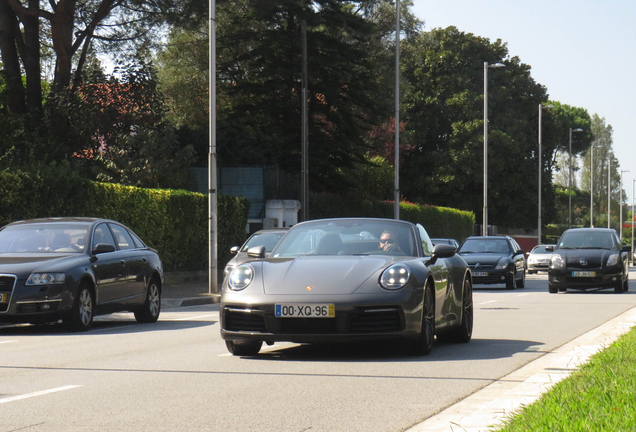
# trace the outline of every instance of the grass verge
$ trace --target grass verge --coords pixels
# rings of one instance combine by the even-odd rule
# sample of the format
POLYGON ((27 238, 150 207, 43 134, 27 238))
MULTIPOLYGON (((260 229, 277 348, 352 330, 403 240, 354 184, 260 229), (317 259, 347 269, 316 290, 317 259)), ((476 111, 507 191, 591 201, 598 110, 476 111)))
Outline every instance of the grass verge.
POLYGON ((520 410, 515 416, 507 420, 504 424, 492 429, 501 432, 531 431, 535 432, 550 431, 636 431, 636 327, 632 329, 605 349, 591 357, 589 362, 568 377, 558 383, 536 401, 520 410))

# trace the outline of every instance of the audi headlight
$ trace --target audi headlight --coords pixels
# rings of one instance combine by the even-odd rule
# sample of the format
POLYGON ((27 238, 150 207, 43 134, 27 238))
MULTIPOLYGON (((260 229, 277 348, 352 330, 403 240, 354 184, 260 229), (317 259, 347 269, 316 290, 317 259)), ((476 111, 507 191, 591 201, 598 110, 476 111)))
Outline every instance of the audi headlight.
POLYGON ((411 269, 407 265, 403 264, 394 264, 389 267, 383 271, 379 282, 382 288, 393 290, 399 289, 405 286, 408 282, 410 278, 411 273, 411 269))
POLYGON ((41 285, 60 284, 64 283, 65 279, 65 273, 32 273, 28 278, 25 285, 30 286, 41 285))
POLYGON ((617 254, 611 254, 608 258, 606 265, 607 266, 614 266, 618 264, 619 260, 619 255, 617 254))
POLYGON ((229 285, 232 290, 242 290, 250 284, 253 279, 254 275, 254 271, 251 265, 247 264, 242 265, 238 266, 232 270, 229 276, 229 285))
POLYGON ((551 268, 556 269, 561 269, 565 267, 564 261, 561 255, 557 254, 553 254, 551 258, 551 268))

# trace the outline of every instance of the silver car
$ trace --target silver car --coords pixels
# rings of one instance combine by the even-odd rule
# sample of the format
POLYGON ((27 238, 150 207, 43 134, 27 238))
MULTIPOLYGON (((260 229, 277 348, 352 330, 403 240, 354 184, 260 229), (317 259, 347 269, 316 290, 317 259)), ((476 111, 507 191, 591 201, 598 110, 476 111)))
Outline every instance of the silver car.
POLYGON ((231 353, 238 356, 252 356, 259 352, 263 343, 272 344, 278 341, 301 343, 349 342, 365 340, 402 340, 415 355, 430 354, 434 339, 464 343, 471 339, 473 322, 472 277, 466 263, 451 245, 438 244, 434 248, 424 227, 409 222, 385 219, 345 218, 306 221, 292 227, 267 258, 263 247, 248 249, 249 260, 236 267, 224 279, 220 305, 221 335, 231 353))
POLYGON ((269 254, 278 243, 283 236, 290 228, 272 228, 270 229, 263 229, 255 232, 248 238, 242 246, 235 246, 230 249, 231 253, 236 255, 226 264, 224 271, 224 275, 228 274, 236 267, 249 259, 247 252, 250 248, 258 246, 265 246, 265 256, 268 256, 269 254))
POLYGON ((547 272, 549 270, 552 253, 546 251, 546 246, 555 246, 553 245, 536 245, 532 250, 527 257, 527 270, 528 274, 534 274, 539 272, 537 271, 543 271, 547 272))

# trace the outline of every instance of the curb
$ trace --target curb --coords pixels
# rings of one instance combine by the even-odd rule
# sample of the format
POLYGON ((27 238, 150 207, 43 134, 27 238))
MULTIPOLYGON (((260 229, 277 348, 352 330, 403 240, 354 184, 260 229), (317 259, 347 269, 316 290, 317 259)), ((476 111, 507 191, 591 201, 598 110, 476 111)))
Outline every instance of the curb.
POLYGON ((166 307, 173 308, 192 306, 202 305, 209 304, 214 304, 219 303, 220 299, 220 294, 203 294, 196 297, 190 297, 179 299, 162 299, 162 305, 166 307))
POLYGON ((567 377, 588 361, 591 356, 601 351, 636 325, 636 306, 580 336, 503 377, 408 430, 405 432, 451 432, 459 430, 466 432, 487 432, 498 426, 502 426, 504 421, 518 412, 523 406, 531 404, 558 382, 567 377))

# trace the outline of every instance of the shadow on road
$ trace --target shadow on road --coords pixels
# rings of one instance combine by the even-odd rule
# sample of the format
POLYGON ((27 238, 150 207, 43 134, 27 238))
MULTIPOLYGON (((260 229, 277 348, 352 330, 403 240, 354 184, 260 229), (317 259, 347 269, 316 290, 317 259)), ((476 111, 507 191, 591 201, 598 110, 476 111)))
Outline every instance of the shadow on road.
POLYGON ((196 328, 215 325, 217 321, 211 320, 192 320, 182 321, 160 320, 156 323, 146 324, 137 323, 134 319, 117 319, 99 318, 93 324, 91 330, 84 332, 71 332, 63 323, 33 324, 17 324, 13 325, 9 324, 0 326, 0 336, 38 336, 55 335, 60 337, 69 336, 83 336, 81 335, 93 336, 97 334, 110 335, 108 334, 135 333, 139 333, 180 330, 196 328))
POLYGON ((520 340, 504 340, 474 339, 467 344, 442 343, 436 342, 430 355, 426 356, 414 356, 407 345, 395 342, 340 343, 306 344, 279 348, 273 347, 269 349, 265 348, 256 356, 244 358, 263 361, 284 361, 347 362, 424 362, 488 360, 513 357, 513 355, 524 352, 533 353, 542 353, 537 348, 543 344, 539 342, 520 340))

